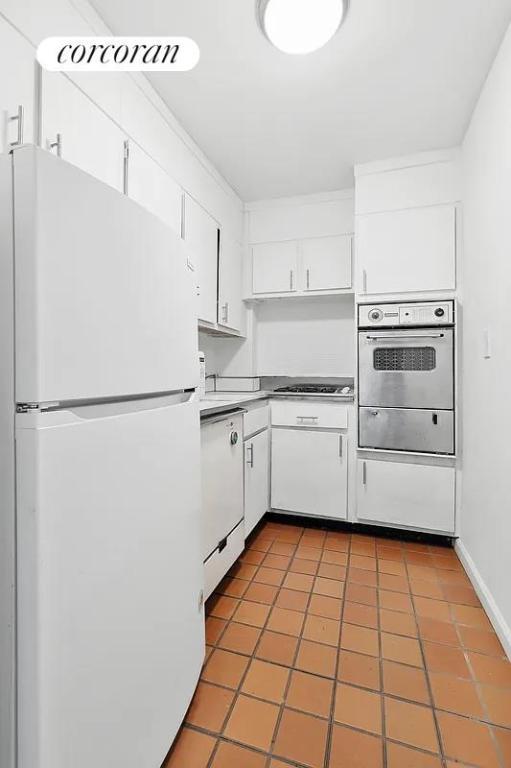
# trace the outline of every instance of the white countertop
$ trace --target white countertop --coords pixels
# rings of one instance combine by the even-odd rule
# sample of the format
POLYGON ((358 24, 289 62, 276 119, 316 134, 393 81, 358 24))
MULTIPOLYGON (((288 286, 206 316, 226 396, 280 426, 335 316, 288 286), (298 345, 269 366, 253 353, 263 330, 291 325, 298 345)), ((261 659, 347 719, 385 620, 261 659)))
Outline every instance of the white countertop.
POLYGON ((214 392, 206 393, 205 397, 200 401, 200 413, 202 417, 219 413, 235 408, 242 407, 246 404, 259 400, 263 400, 273 397, 278 397, 278 399, 291 399, 326 400, 330 402, 334 402, 347 404, 351 404, 355 401, 353 395, 295 394, 283 393, 275 393, 269 390, 262 390, 255 392, 214 392))

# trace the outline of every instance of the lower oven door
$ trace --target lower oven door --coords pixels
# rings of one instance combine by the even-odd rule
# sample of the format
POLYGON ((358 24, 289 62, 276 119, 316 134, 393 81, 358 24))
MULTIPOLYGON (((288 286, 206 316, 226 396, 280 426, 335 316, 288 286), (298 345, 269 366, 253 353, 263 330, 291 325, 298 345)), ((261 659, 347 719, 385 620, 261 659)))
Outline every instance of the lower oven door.
POLYGON ((454 454, 454 411, 387 408, 378 408, 360 407, 359 412, 359 447, 366 448, 444 454, 454 454))
POLYGON ((359 405, 396 408, 451 410, 454 406, 454 333, 452 328, 370 331, 359 331, 359 405))

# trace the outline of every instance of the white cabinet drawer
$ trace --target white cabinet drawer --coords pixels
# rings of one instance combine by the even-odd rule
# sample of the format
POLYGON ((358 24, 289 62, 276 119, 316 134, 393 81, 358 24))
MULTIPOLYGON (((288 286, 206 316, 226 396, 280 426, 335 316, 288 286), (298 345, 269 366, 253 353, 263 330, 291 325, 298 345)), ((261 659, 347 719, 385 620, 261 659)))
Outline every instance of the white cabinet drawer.
POLYGON ((367 460, 359 459, 357 463, 357 516, 359 520, 436 532, 454 533, 455 528, 455 469, 451 467, 414 464, 390 461, 367 460))
POLYGON ((212 593, 243 551, 245 546, 245 530, 244 521, 243 519, 227 538, 226 546, 220 551, 216 549, 204 564, 204 598, 206 601, 212 593))
POLYGON ((246 439, 257 432, 269 426, 270 409, 268 404, 264 406, 250 410, 244 415, 244 438, 246 439))
POLYGON ((271 415, 272 425, 279 426, 290 426, 319 428, 348 429, 348 408, 344 405, 307 401, 284 401, 273 400, 271 404, 271 415))

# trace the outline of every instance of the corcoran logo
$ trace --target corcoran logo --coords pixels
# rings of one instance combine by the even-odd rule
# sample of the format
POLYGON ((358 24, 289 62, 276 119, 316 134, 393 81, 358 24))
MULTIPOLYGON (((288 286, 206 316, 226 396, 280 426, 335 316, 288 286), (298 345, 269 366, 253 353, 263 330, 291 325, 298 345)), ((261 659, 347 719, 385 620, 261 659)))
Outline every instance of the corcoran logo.
POLYGON ((87 71, 91 72, 134 71, 144 72, 149 71, 188 71, 195 67, 200 57, 199 47, 192 39, 185 37, 95 37, 50 37, 41 42, 37 50, 37 60, 44 69, 52 71, 87 71))

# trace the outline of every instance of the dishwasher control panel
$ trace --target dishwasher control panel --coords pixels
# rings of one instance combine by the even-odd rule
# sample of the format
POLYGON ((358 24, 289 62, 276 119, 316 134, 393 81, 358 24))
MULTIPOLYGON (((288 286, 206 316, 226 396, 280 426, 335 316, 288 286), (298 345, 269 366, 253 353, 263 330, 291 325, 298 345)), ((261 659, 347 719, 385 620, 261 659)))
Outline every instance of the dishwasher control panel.
POLYGON ((454 321, 454 301, 441 301, 439 302, 417 302, 401 303, 367 304, 359 305, 358 312, 358 324, 359 328, 417 326, 439 326, 452 325, 454 321))

